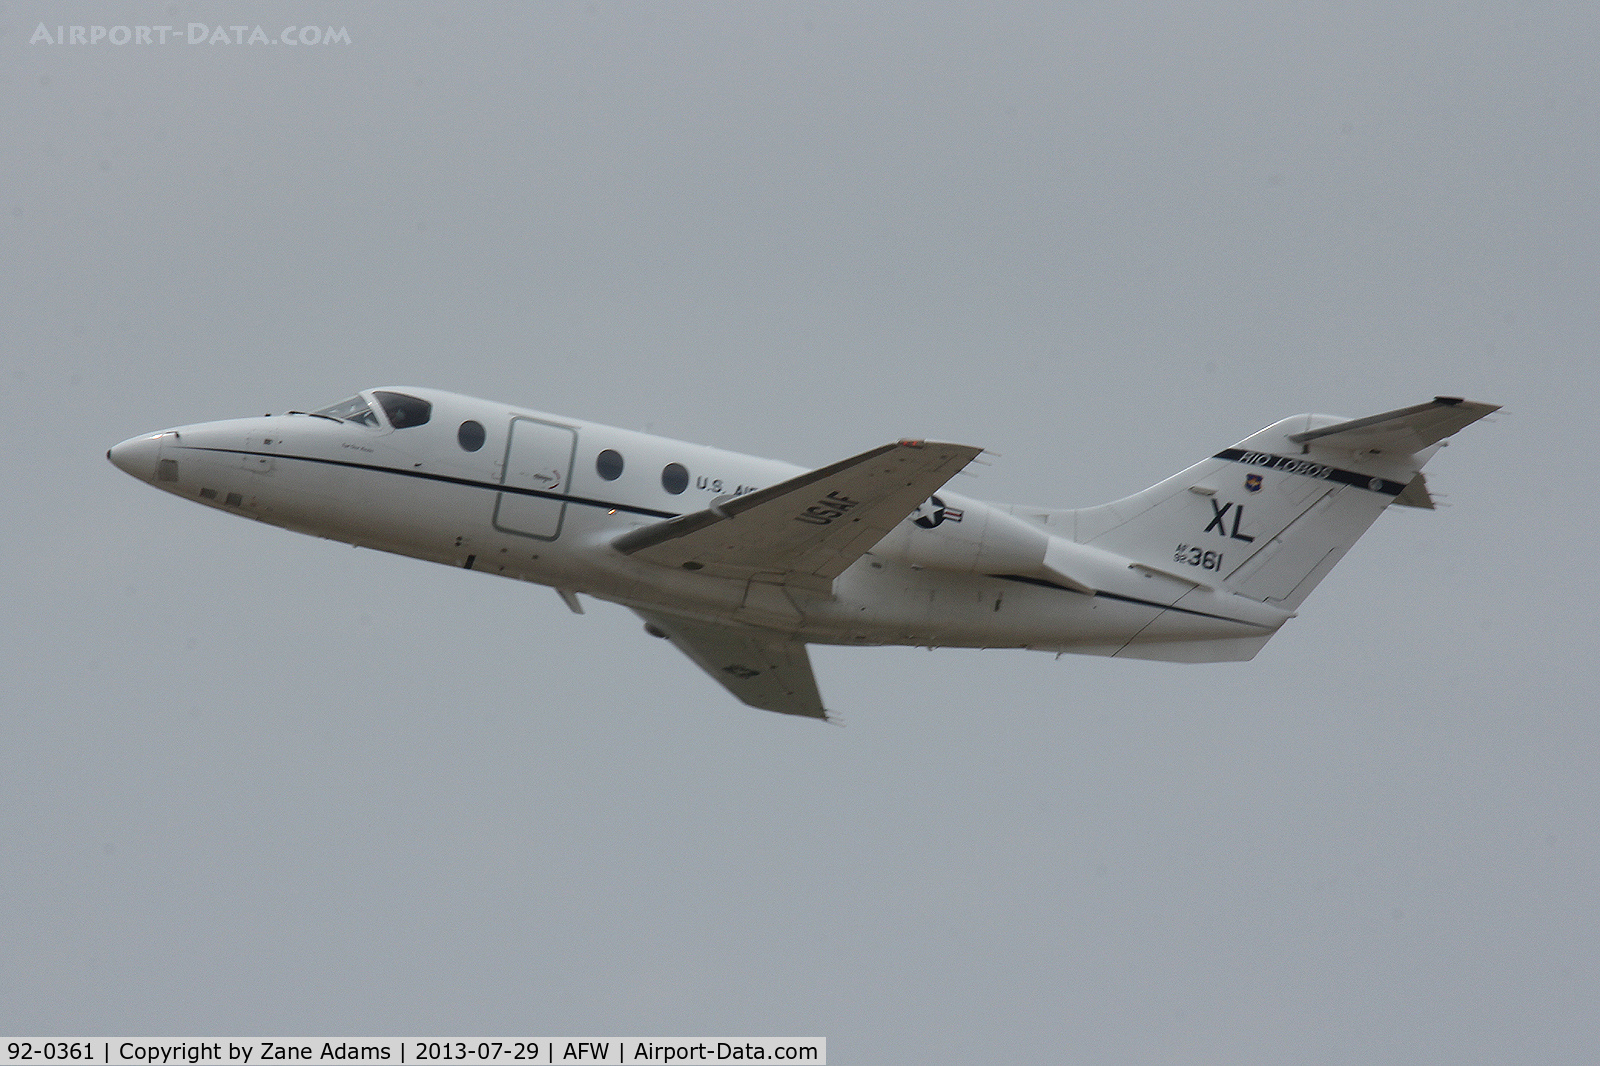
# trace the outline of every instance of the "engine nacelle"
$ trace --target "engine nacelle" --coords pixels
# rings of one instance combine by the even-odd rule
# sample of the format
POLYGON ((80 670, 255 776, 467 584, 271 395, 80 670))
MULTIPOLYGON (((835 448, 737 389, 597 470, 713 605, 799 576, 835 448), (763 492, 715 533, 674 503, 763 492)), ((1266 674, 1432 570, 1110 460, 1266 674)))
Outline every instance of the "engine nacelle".
POLYGON ((942 493, 931 500, 871 549, 874 556, 916 567, 963 573, 1035 575, 1041 571, 1051 538, 1043 531, 1012 515, 976 501, 942 493))

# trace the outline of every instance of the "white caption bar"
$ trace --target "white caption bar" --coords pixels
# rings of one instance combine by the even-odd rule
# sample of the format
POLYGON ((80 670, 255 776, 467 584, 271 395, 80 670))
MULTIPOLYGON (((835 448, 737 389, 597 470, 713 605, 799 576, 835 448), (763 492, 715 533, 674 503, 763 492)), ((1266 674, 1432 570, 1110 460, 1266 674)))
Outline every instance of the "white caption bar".
POLYGON ((4 1038, 0 1043, 0 1063, 47 1066, 191 1066, 223 1062, 235 1066, 277 1066, 288 1063, 348 1064, 373 1063, 388 1066, 437 1066, 492 1063, 507 1066, 557 1064, 669 1064, 704 1063, 796 1063, 826 1066, 826 1038, 544 1038, 510 1039, 326 1039, 322 1038, 209 1040, 162 1038, 102 1038, 82 1039, 4 1038))

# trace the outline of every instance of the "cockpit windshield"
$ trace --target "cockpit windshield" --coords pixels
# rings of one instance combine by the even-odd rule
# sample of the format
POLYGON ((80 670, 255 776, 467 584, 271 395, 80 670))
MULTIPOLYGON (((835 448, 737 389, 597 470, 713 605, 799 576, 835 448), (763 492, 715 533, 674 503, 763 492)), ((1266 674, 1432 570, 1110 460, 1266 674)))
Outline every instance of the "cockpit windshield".
POLYGON ((376 428, 381 424, 365 398, 359 395, 317 410, 311 413, 316 415, 333 418, 343 421, 354 422, 376 428))
POLYGON ((383 391, 378 391, 373 394, 381 405, 391 424, 397 430, 426 424, 431 418, 432 404, 425 400, 402 393, 383 391))

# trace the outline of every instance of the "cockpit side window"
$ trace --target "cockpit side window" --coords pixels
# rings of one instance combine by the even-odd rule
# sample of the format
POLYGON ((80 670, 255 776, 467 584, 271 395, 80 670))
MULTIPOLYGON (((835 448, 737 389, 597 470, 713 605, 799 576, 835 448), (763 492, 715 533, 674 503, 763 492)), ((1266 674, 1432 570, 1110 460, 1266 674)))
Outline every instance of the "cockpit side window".
POLYGON ((430 421, 432 406, 430 402, 408 395, 394 392, 378 391, 374 393, 394 429, 403 429, 422 425, 430 421))
POLYGON ((317 410, 314 414, 337 419, 341 421, 354 422, 376 428, 381 424, 365 398, 358 396, 351 398, 317 410))

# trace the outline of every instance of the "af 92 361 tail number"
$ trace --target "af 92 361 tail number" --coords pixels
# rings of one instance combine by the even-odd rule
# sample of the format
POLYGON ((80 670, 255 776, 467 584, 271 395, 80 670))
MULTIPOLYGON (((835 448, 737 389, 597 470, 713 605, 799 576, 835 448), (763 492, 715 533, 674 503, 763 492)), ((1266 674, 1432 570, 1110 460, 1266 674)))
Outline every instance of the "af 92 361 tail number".
POLYGON ((1185 544, 1179 544, 1176 548, 1174 554, 1174 561, 1212 571, 1220 571, 1224 553, 1185 544))

